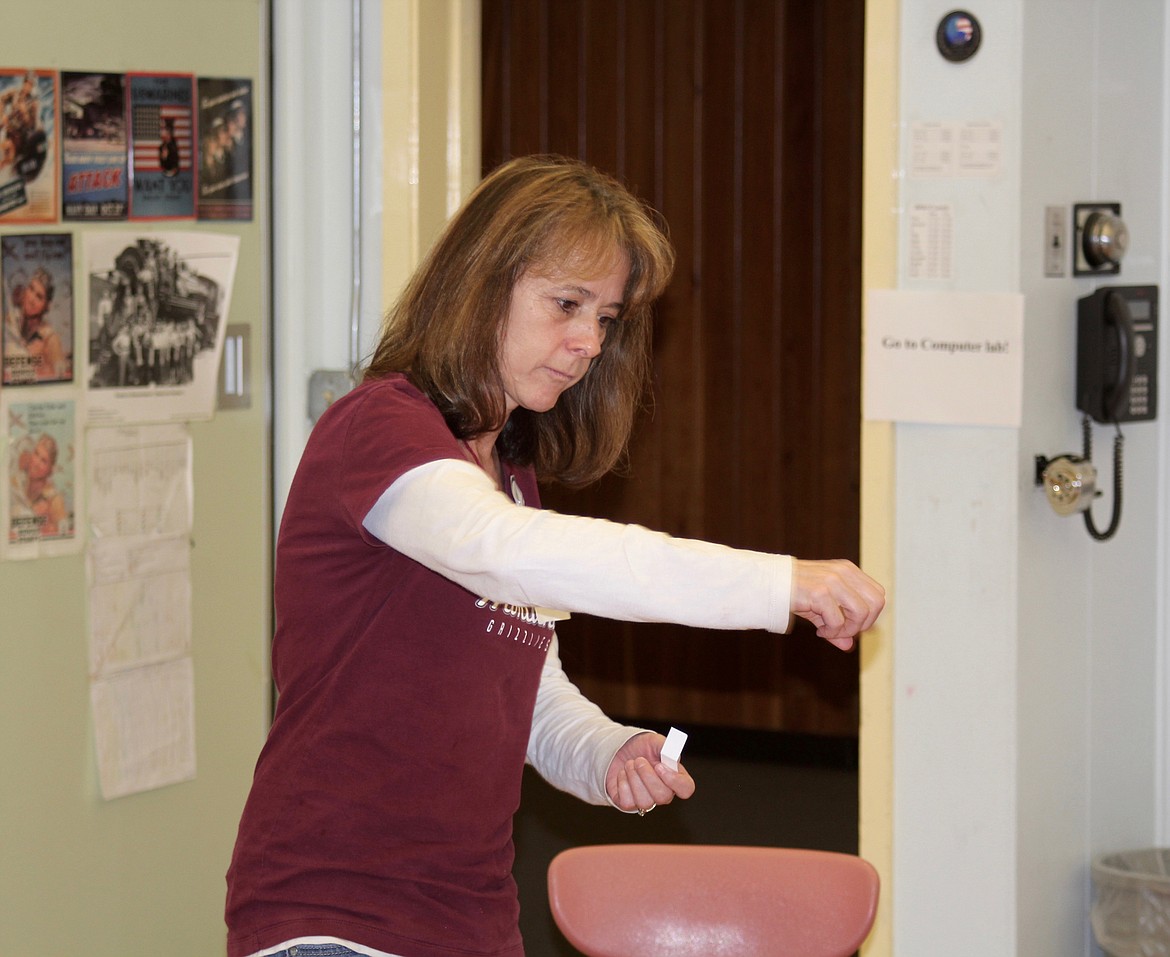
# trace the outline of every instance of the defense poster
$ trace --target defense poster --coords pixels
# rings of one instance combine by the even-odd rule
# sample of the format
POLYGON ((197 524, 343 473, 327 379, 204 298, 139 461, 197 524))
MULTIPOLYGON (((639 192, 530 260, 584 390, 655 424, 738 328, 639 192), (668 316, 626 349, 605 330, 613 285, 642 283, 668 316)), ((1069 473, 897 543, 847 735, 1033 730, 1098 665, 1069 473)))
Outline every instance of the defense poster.
POLYGON ((73 262, 71 234, 13 234, 0 237, 0 268, 4 297, 4 325, 0 361, 2 365, 2 381, 5 386, 72 381, 74 350, 73 262))
POLYGON ((0 69, 0 224, 55 222, 57 215, 57 153, 56 72, 49 70, 23 69, 0 69))
POLYGON ((120 231, 88 232, 85 236, 85 267, 89 291, 89 315, 87 423, 91 425, 140 424, 209 419, 214 412, 220 360, 228 317, 239 246, 238 236, 188 232, 136 234, 120 231))
POLYGON ((6 424, 8 489, 3 504, 5 558, 29 558, 78 550, 76 511, 77 467, 77 437, 74 402, 68 398, 55 401, 5 401, 4 410, 6 424))
POLYGON ((252 109, 252 82, 247 79, 200 78, 198 84, 200 155, 198 218, 214 220, 250 220, 253 212, 252 109))
POLYGON ((126 219, 128 211, 128 187, 125 77, 121 74, 61 72, 62 151, 62 218, 68 221, 109 221, 126 219))
POLYGON ((127 78, 131 129, 131 182, 130 215, 131 219, 156 219, 193 218, 195 214, 195 177, 193 112, 194 82, 191 74, 129 74, 127 78))

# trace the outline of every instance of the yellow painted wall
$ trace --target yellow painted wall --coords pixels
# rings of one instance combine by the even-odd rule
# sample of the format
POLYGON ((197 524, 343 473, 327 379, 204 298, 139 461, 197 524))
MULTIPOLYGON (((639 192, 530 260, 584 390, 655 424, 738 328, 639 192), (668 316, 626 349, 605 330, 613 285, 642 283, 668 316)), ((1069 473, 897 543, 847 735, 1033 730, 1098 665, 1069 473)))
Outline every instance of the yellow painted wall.
POLYGON ((381 292, 385 306, 392 303, 413 270, 451 216, 480 179, 480 0, 384 0, 381 7, 382 47, 382 265, 381 292))
MULTIPOLYGON (((862 497, 861 508, 862 566, 886 585, 889 603, 877 626, 861 643, 859 851, 881 874, 882 890, 875 927, 863 950, 864 957, 888 957, 894 953, 893 928, 894 795, 893 740, 894 540, 894 431, 891 423, 865 422, 862 433, 862 497)), ((896 233, 898 122, 898 0, 866 0, 863 216, 863 290, 890 288, 897 286, 896 233)))
MULTIPOLYGON (((195 781, 107 802, 98 793, 88 694, 85 572, 82 555, 0 563, 0 867, 0 934, 11 953, 114 955, 213 955, 224 951, 223 880, 239 815, 268 719, 267 638, 270 629, 269 484, 265 230, 266 84, 263 48, 265 3, 255 0, 103 0, 54 0, 48 3, 7 3, 3 9, 1 66, 106 71, 171 71, 253 79, 257 212, 252 223, 150 223, 150 230, 200 230, 235 233, 242 240, 229 321, 251 326, 253 402, 250 409, 226 411, 193 426, 195 509, 192 560, 197 769, 195 781)), ((48 227, 0 227, 0 232, 68 231, 74 234, 79 321, 85 310, 79 237, 96 226, 61 223, 48 227)), ((142 227, 113 224, 130 235, 142 227)))

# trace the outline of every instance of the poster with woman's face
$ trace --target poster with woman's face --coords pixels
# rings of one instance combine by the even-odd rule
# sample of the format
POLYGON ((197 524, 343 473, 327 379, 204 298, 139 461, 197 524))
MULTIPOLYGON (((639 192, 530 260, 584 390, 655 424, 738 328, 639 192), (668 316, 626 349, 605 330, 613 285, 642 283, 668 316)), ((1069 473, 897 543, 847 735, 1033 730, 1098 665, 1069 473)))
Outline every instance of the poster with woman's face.
POLYGON ((69 382, 73 381, 74 330, 72 236, 66 233, 7 235, 0 238, 0 283, 3 293, 3 336, 0 352, 3 386, 69 382))
POLYGON ((78 544, 77 499, 77 434, 74 400, 62 398, 58 400, 26 401, 7 399, 3 406, 6 428, 7 493, 3 502, 4 552, 6 558, 29 558, 75 550, 78 544))

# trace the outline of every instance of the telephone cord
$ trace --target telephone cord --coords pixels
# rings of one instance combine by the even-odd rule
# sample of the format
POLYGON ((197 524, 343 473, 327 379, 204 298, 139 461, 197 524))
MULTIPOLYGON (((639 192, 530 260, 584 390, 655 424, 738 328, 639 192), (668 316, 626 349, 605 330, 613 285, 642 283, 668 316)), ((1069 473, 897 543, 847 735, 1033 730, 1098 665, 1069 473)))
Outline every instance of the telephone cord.
MULTIPOLYGON (((1086 528, 1091 537, 1098 541, 1105 541, 1113 537, 1119 527, 1122 503, 1122 465, 1124 438, 1117 422, 1113 422, 1116 432, 1113 447, 1113 466, 1114 480, 1112 513, 1109 526, 1103 531, 1097 529, 1092 517, 1091 506, 1083 512, 1086 528)), ((1084 461, 1092 461, 1092 423, 1089 416, 1085 415, 1082 422, 1084 441, 1084 461)))

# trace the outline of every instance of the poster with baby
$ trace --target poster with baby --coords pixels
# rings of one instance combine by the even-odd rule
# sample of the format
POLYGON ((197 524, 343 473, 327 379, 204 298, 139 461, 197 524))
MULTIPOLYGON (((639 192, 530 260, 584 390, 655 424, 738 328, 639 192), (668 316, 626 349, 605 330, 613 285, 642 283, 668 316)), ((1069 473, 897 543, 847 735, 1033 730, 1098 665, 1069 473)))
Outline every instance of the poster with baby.
POLYGON ((78 473, 75 404, 71 398, 56 400, 26 401, 6 400, 3 405, 8 485, 7 494, 0 504, 5 532, 2 543, 5 558, 33 558, 78 551, 80 544, 78 533, 77 508, 78 473))

